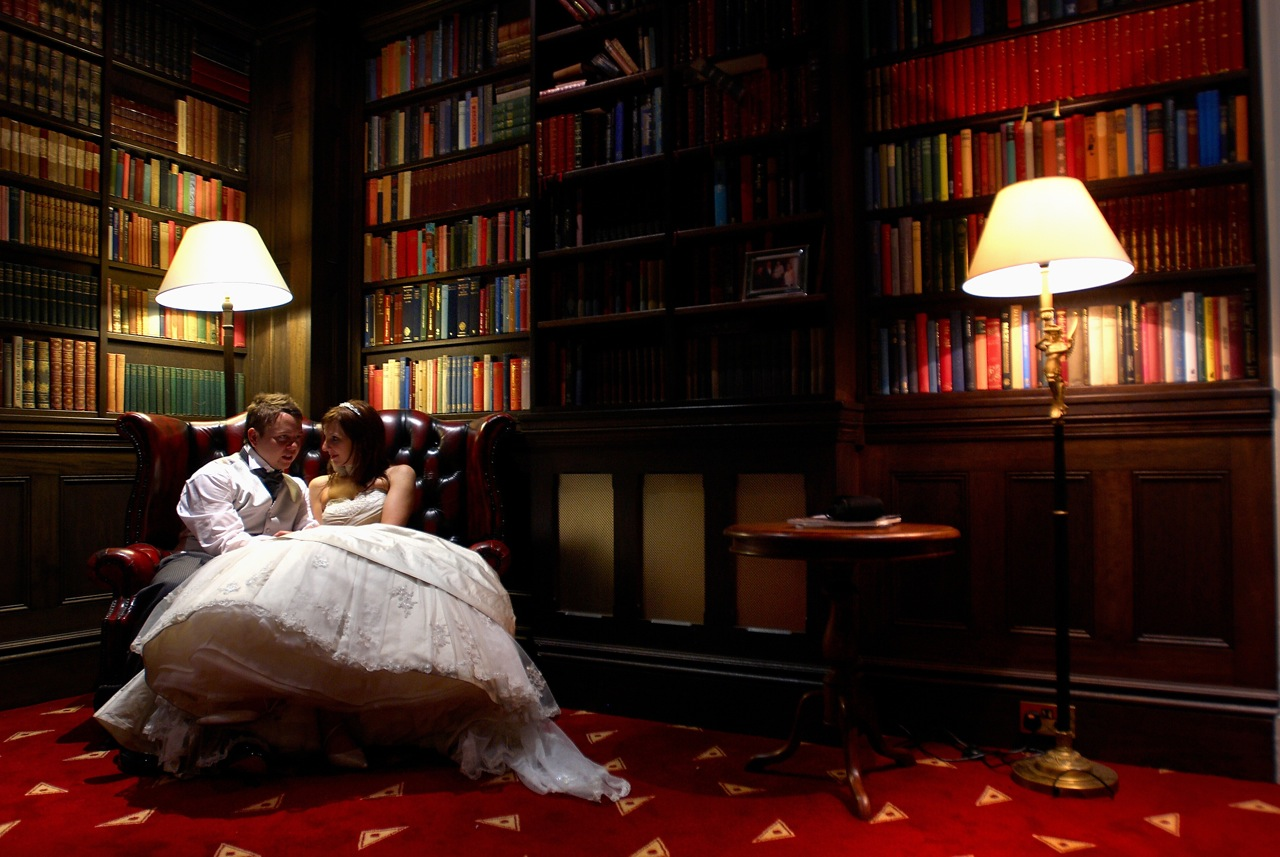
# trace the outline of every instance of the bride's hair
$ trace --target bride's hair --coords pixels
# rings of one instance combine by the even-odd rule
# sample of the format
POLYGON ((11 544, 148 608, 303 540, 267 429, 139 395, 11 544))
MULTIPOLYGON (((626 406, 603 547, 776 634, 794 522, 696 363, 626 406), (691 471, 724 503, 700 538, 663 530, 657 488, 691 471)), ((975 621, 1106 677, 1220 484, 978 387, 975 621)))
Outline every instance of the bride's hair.
MULTIPOLYGON (((385 431, 380 415, 367 401, 352 399, 330 408, 323 416, 321 422, 323 428, 336 423, 351 442, 353 450, 351 469, 346 475, 363 488, 386 471, 385 448, 385 431)), ((327 468, 331 476, 336 472, 331 460, 327 468)))

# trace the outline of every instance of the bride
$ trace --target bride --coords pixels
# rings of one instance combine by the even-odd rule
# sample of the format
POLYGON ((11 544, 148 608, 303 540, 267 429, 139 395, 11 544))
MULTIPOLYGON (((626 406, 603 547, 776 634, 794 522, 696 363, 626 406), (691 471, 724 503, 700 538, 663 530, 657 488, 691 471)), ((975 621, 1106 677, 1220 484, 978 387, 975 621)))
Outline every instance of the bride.
POLYGON ((408 465, 385 466, 383 424, 375 409, 357 399, 332 408, 321 419, 330 471, 309 485, 312 510, 322 510, 321 525, 215 557, 160 604, 132 644, 146 668, 97 711, 96 718, 127 750, 154 754, 165 771, 189 775, 224 761, 235 740, 248 735, 281 753, 324 751, 332 763, 346 767, 365 767, 363 747, 414 745, 447 752, 469 777, 513 771, 533 792, 565 792, 592 800, 625 797, 630 784, 586 758, 552 720, 560 711, 542 675, 513 637, 515 622, 510 601, 495 572, 473 551, 407 527, 415 473, 408 465))

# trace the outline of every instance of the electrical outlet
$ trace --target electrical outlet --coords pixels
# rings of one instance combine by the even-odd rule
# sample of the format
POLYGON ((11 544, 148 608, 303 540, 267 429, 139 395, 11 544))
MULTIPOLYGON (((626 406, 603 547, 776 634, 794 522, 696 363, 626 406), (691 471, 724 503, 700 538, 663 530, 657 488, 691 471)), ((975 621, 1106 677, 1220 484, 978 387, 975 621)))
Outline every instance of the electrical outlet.
MULTIPOLYGON (((1056 734, 1055 724, 1057 717, 1057 704, 1045 703, 1037 703, 1022 701, 1019 705, 1019 726, 1022 733, 1052 735, 1056 734)), ((1076 709, 1073 705, 1070 710, 1070 732, 1075 733, 1076 709)))

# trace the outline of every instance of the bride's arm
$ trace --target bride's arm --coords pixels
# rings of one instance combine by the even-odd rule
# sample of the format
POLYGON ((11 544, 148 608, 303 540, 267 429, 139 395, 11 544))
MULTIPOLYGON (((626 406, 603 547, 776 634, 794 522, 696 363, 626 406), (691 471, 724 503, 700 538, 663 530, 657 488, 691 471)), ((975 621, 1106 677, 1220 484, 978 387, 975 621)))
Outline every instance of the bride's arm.
POLYGON ((328 475, 322 475, 313 479, 308 485, 309 501, 313 517, 318 522, 322 520, 324 505, 324 495, 328 480, 328 475))
POLYGON ((412 467, 404 464, 390 466, 386 473, 388 484, 387 496, 382 509, 381 523, 402 526, 407 526, 413 505, 412 494, 416 476, 412 467))

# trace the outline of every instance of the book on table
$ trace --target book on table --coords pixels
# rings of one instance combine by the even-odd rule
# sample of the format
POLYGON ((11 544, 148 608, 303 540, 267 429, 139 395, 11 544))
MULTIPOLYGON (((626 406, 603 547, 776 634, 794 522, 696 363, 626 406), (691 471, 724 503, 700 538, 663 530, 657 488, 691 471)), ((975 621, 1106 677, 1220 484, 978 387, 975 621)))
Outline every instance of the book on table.
POLYGON ((825 514, 811 516, 790 518, 787 523, 799 529, 854 529, 885 528, 899 523, 903 520, 900 515, 884 515, 867 520, 855 521, 836 520, 825 514))

